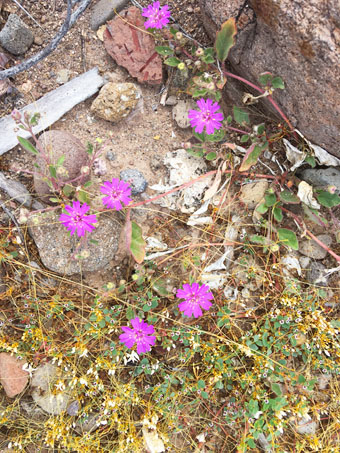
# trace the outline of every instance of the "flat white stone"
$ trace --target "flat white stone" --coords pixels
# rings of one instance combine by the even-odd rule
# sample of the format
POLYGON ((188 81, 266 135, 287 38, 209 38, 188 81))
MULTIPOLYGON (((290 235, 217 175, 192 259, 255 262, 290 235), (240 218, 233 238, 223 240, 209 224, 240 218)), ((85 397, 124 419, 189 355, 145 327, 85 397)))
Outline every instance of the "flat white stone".
MULTIPOLYGON (((97 92, 104 83, 104 79, 99 75, 97 66, 92 69, 48 93, 38 100, 20 110, 22 114, 27 111, 32 115, 39 112, 41 116, 37 126, 33 128, 34 133, 36 134, 46 129, 53 124, 76 105, 85 100, 97 92)), ((18 144, 17 134, 25 138, 31 137, 27 132, 21 129, 14 131, 17 127, 10 114, 0 120, 0 155, 10 150, 18 144)))

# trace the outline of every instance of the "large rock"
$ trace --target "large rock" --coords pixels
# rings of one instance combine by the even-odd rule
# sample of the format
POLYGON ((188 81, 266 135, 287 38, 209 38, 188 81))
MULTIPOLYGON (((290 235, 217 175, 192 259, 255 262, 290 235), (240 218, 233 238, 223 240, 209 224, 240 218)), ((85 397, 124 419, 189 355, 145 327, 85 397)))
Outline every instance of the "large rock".
POLYGON ((155 42, 152 36, 144 31, 144 20, 139 9, 135 7, 130 7, 129 9, 122 11, 120 15, 124 20, 118 17, 109 22, 104 33, 104 44, 107 51, 116 61, 118 65, 125 67, 132 77, 136 77, 139 83, 158 84, 162 83, 162 60, 155 50, 155 42))
POLYGON ((101 90, 97 98, 93 102, 90 109, 98 116, 108 121, 117 122, 124 118, 126 118, 129 114, 137 105, 138 101, 141 97, 141 92, 135 84, 131 83, 119 83, 108 82, 101 90))
POLYGON ((128 0, 101 0, 96 4, 94 5, 90 21, 90 25, 91 29, 95 31, 102 25, 107 21, 113 18, 117 14, 115 13, 122 10, 128 2, 128 0))
POLYGON ((23 391, 28 381, 28 373, 22 369, 24 362, 23 360, 20 360, 13 356, 8 353, 2 352, 4 353, 0 353, 0 381, 5 391, 6 395, 10 398, 12 398, 23 391))
POLYGON ((3 48, 14 55, 20 55, 25 53, 31 46, 33 44, 34 36, 32 32, 19 17, 15 14, 10 14, 6 23, 0 33, 0 43, 3 48))
MULTIPOLYGON (((238 30, 237 43, 230 53, 229 59, 236 73, 255 83, 262 72, 269 71, 282 77, 287 87, 284 91, 277 90, 273 97, 300 131, 313 142, 323 147, 336 156, 340 157, 339 135, 340 123, 340 93, 339 89, 340 71, 340 4, 338 0, 248 0, 200 0, 203 22, 210 36, 214 39, 216 31, 224 21, 232 17, 236 18, 238 30)), ((265 101, 267 108, 271 106, 265 101)))
POLYGON ((45 411, 53 415, 57 415, 66 410, 70 395, 62 390, 55 394, 56 389, 55 384, 58 378, 62 380, 63 375, 60 369, 56 366, 50 363, 45 363, 37 368, 34 373, 31 384, 32 390, 32 397, 35 403, 45 411))
POLYGON ((43 264, 49 269, 63 275, 70 275, 85 272, 96 271, 107 267, 112 259, 114 258, 118 248, 118 243, 121 229, 120 224, 115 217, 115 213, 97 215, 96 229, 89 233, 88 244, 81 249, 76 251, 79 241, 76 232, 72 237, 64 226, 58 221, 60 213, 53 212, 38 214, 29 218, 28 223, 30 233, 37 246, 43 264), (80 260, 74 258, 74 254, 78 255, 82 254, 84 258, 80 260), (91 238, 95 243, 91 242, 91 238))
MULTIPOLYGON (((62 166, 66 170, 65 174, 58 174, 58 178, 62 181, 66 181, 71 180, 79 176, 82 168, 88 164, 89 157, 82 143, 74 136, 67 131, 59 130, 50 130, 52 131, 45 132, 39 137, 39 141, 44 148, 50 159, 51 164, 56 164, 59 158, 64 155, 65 159, 62 166)), ((50 188, 42 176, 43 175, 47 176, 48 172, 47 166, 45 161, 41 155, 37 155, 36 163, 39 167, 39 170, 35 168, 34 179, 34 186, 36 193, 47 201, 52 192, 50 188)))

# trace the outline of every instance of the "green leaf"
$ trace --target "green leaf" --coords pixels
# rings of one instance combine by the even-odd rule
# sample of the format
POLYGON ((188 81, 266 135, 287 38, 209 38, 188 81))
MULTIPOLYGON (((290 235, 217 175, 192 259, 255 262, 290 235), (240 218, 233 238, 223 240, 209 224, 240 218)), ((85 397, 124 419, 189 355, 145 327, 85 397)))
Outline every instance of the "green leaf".
POLYGON ((155 49, 157 53, 164 56, 173 55, 174 50, 167 46, 156 46, 155 49))
POLYGON ((241 125, 248 124, 250 124, 250 121, 248 113, 240 108, 236 106, 233 106, 233 112, 234 118, 237 123, 241 125))
POLYGON ((216 152, 209 152, 206 156, 205 154, 205 159, 209 161, 215 160, 217 156, 216 152))
POLYGON ((74 187, 68 184, 65 184, 62 190, 63 190, 64 195, 67 197, 68 197, 73 193, 74 189, 74 187))
POLYGON ((90 181, 86 182, 83 186, 83 188, 87 188, 91 186, 93 183, 92 181, 90 181))
POLYGON ((279 240, 290 247, 295 250, 299 249, 298 241, 295 233, 292 231, 288 229, 284 228, 281 228, 277 230, 279 240))
POLYGON ((205 132, 199 133, 198 133, 194 131, 193 130, 193 134, 200 142, 204 143, 206 140, 206 136, 205 132))
POLYGON ((251 242, 256 243, 263 245, 267 245, 268 241, 267 238, 261 235, 253 235, 249 238, 251 242))
POLYGON ((26 139, 22 137, 18 136, 17 137, 17 138, 20 144, 28 151, 36 155, 40 154, 33 144, 30 143, 29 140, 26 139))
POLYGON ((219 142, 224 139, 225 134, 225 130, 223 129, 218 129, 220 130, 216 130, 213 134, 206 134, 205 137, 206 141, 213 142, 219 142))
POLYGON ((278 89, 285 89, 285 86, 283 81, 281 77, 277 76, 273 78, 271 82, 273 88, 278 89))
MULTIPOLYGON (((221 91, 217 91, 214 93, 215 99, 215 101, 218 102, 221 100, 222 96, 222 95, 221 91)), ((224 130, 223 132, 225 132, 224 130)))
POLYGON ((198 150, 193 149, 191 148, 192 149, 187 149, 188 154, 194 157, 196 157, 200 158, 204 156, 204 151, 202 149, 198 150))
POLYGON ((315 168, 316 166, 316 161, 314 156, 310 155, 305 158, 305 162, 309 164, 312 168, 315 168))
POLYGON ((56 168, 54 165, 49 165, 49 172, 52 178, 53 178, 57 179, 57 175, 56 168))
POLYGON ((197 382, 197 386, 200 390, 201 389, 205 388, 206 385, 204 380, 200 380, 197 382))
POLYGON ((78 201, 82 202, 83 203, 89 203, 89 201, 88 194, 85 192, 81 190, 77 193, 77 197, 78 201))
POLYGON ((49 201, 56 203, 59 203, 61 201, 57 198, 53 197, 48 199, 50 200, 49 201))
POLYGON ((265 214, 268 210, 268 208, 264 202, 260 204, 256 209, 256 211, 260 213, 261 214, 265 214))
POLYGON ((246 171, 252 166, 256 163, 259 157, 262 152, 262 148, 256 144, 252 144, 248 149, 241 164, 239 171, 241 172, 246 171))
POLYGON ((269 193, 265 195, 265 200, 266 206, 270 207, 274 205, 277 201, 276 196, 274 193, 269 193))
POLYGON ((192 96, 194 97, 192 98, 203 97, 208 93, 208 90, 204 88, 202 89, 197 89, 193 92, 192 96))
POLYGON ((279 193, 279 197, 282 202, 286 204, 300 204, 300 200, 296 195, 292 193, 287 190, 285 190, 279 193))
POLYGON ((231 124, 233 119, 232 120, 232 116, 230 115, 228 115, 227 118, 227 124, 231 124))
POLYGON ((99 241, 92 239, 91 240, 90 238, 89 243, 95 244, 93 245, 98 245, 99 243, 99 241))
POLYGON ((339 205, 340 203, 340 198, 336 193, 332 194, 327 191, 320 191, 318 195, 317 194, 317 199, 320 204, 328 208, 331 208, 339 205))
POLYGON ((202 390, 201 395, 204 399, 208 399, 209 398, 209 394, 205 391, 203 391, 202 390))
POLYGON ((62 155, 58 160, 56 165, 57 167, 62 166, 65 160, 65 155, 62 155))
POLYGON ((135 317, 135 315, 134 311, 132 307, 128 307, 126 312, 126 316, 128 320, 130 320, 135 317))
POLYGON ((264 72, 266 73, 262 73, 259 77, 259 81, 262 86, 265 87, 270 85, 273 78, 273 77, 272 73, 268 72, 264 72))
POLYGON ((249 141, 249 135, 242 135, 241 139, 241 143, 247 143, 245 142, 249 141))
POLYGON ((87 146, 86 151, 87 154, 92 155, 93 151, 93 149, 94 149, 92 144, 89 142, 87 142, 87 146))
POLYGON ((277 222, 281 222, 283 218, 283 214, 281 208, 280 208, 276 206, 276 207, 273 208, 273 214, 274 218, 277 222))
POLYGON ((35 126, 37 125, 41 115, 39 114, 41 113, 35 113, 31 118, 29 122, 29 123, 31 126, 35 126))
POLYGON ((145 257, 145 251, 146 243, 142 236, 142 230, 140 226, 136 222, 128 220, 126 226, 126 231, 127 247, 130 252, 137 263, 140 264, 142 263, 145 257))
POLYGON ((177 67, 181 62, 178 58, 174 57, 169 57, 168 59, 164 61, 164 63, 172 67, 177 67))
POLYGON ((272 391, 278 396, 281 396, 282 394, 282 392, 279 384, 275 383, 272 383, 271 386, 272 391))
POLYGON ((260 124, 253 127, 254 131, 255 134, 260 136, 261 135, 265 132, 265 126, 264 124, 260 124))
POLYGON ((222 63, 227 59, 230 49, 234 46, 235 42, 235 36, 237 32, 236 23, 235 18, 231 18, 222 24, 220 31, 218 31, 216 35, 215 46, 217 57, 222 63))

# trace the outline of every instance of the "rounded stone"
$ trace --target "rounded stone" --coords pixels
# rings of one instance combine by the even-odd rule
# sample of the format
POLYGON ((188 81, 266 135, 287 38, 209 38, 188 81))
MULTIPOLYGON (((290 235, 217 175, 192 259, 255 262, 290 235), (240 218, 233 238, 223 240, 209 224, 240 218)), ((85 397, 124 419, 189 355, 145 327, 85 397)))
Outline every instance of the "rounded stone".
MULTIPOLYGON (((327 250, 322 247, 316 243, 313 239, 309 239, 301 242, 299 250, 300 253, 313 259, 319 260, 324 259, 327 255, 327 250)), ((332 243, 332 236, 325 234, 317 236, 317 239, 324 243, 328 247, 330 247, 332 243)))
POLYGON ((62 275, 69 275, 78 274, 84 272, 90 272, 108 268, 111 262, 115 257, 118 247, 121 229, 121 224, 117 221, 116 213, 112 212, 98 216, 95 230, 91 231, 86 246, 79 248, 80 238, 75 234, 71 236, 65 226, 59 222, 60 211, 57 213, 54 211, 34 215, 28 219, 29 232, 35 243, 38 249, 41 260, 46 267, 51 270, 62 275), (85 257, 82 259, 78 259, 74 255, 80 255, 85 257))
MULTIPOLYGON (((60 180, 64 182, 71 180, 79 176, 82 167, 88 165, 89 157, 82 143, 77 138, 67 131, 59 130, 51 130, 53 131, 44 132, 39 138, 40 143, 49 157, 51 164, 56 165, 59 158, 65 155, 65 159, 62 166, 66 171, 66 174, 59 176, 60 180)), ((53 193, 42 175, 46 178, 48 174, 48 170, 46 162, 41 155, 37 155, 36 163, 39 167, 39 169, 35 169, 34 176, 34 186, 36 193, 46 201, 48 201, 49 196, 53 193)), ((85 177, 84 182, 87 180, 85 177)))
POLYGON ((126 118, 132 110, 136 108, 138 101, 141 97, 141 92, 135 84, 131 83, 119 83, 109 82, 103 86, 98 96, 93 102, 91 106, 91 111, 95 113, 99 117, 105 120, 113 122, 117 122, 124 118, 126 118))
POLYGON ((28 381, 28 373, 22 369, 24 361, 12 356, 8 353, 2 352, 0 355, 0 382, 4 389, 6 394, 9 398, 13 398, 24 390, 28 381))
POLYGON ((127 169, 120 172, 120 179, 130 184, 131 190, 131 194, 133 195, 137 195, 144 192, 146 190, 147 186, 147 182, 143 174, 139 171, 135 169, 127 169))
POLYGON ((33 44, 34 36, 32 32, 20 18, 20 17, 15 14, 10 14, 7 21, 5 25, 2 29, 0 33, 0 42, 1 46, 9 52, 14 55, 20 55, 25 53, 31 46, 33 44))

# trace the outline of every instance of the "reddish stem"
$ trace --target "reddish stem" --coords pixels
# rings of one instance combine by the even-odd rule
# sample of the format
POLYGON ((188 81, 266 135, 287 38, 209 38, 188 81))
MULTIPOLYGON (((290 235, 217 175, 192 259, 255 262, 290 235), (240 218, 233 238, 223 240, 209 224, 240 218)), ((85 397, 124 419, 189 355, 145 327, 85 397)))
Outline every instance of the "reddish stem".
POLYGON ((295 219, 298 224, 304 228, 306 233, 312 239, 321 247, 334 257, 337 262, 340 262, 340 256, 338 255, 334 252, 325 244, 317 238, 314 234, 304 227, 304 225, 302 221, 293 213, 285 208, 281 206, 280 206, 282 210, 295 219))

